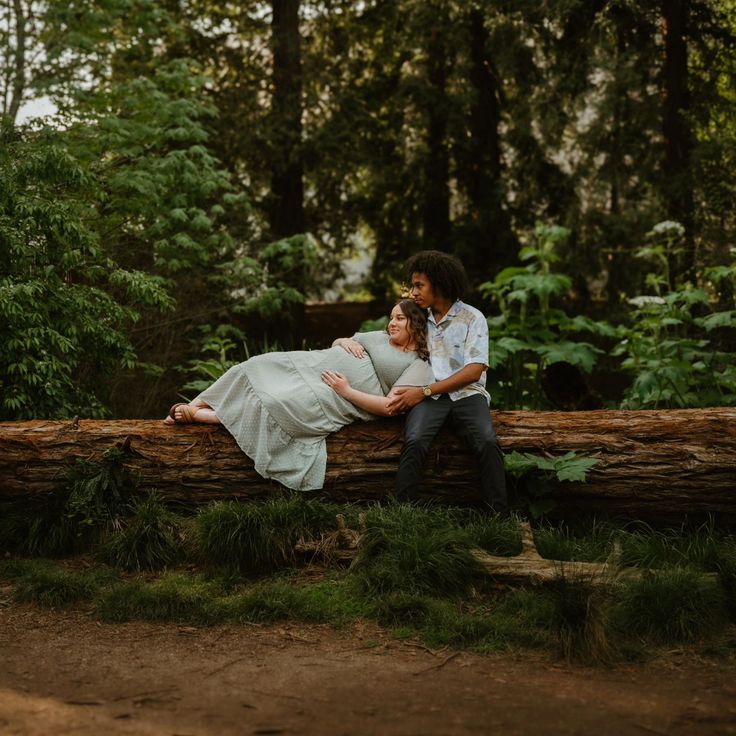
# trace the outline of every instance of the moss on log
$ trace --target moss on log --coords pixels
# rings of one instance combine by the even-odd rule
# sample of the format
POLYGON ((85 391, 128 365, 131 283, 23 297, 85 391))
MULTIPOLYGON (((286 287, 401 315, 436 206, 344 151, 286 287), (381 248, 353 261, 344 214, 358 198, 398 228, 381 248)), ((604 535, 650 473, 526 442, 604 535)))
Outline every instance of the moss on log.
MULTIPOLYGON (((585 484, 561 484, 555 491, 558 513, 565 515, 585 513, 618 514, 647 519, 670 520, 713 514, 730 521, 736 520, 736 409, 714 408, 672 411, 493 412, 494 422, 504 451, 562 454, 570 450, 599 459, 585 484)), ((281 493, 279 484, 261 478, 224 428, 205 425, 165 425, 159 421, 79 421, 0 422, 0 498, 39 496, 61 488, 65 468, 76 458, 95 459, 112 445, 126 445, 128 466, 140 475, 142 488, 156 488, 167 498, 189 503, 224 498, 246 498, 281 493)), ((351 425, 328 438, 328 466, 325 487, 319 495, 342 500, 386 498, 391 493, 402 442, 402 422, 395 418, 351 425)), ((444 429, 434 445, 427 463, 424 485, 425 494, 460 503, 477 501, 478 477, 474 462, 462 442, 444 429)))

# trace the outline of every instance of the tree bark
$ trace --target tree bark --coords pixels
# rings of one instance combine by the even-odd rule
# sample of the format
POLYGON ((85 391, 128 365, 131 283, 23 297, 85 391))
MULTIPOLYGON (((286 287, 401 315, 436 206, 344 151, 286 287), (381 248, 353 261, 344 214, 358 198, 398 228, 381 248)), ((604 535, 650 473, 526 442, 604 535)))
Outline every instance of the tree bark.
MULTIPOLYGON (((493 412, 496 429, 503 449, 557 455, 572 451, 599 459, 585 483, 563 483, 554 490, 555 514, 566 517, 582 514, 617 515, 666 522, 713 514, 720 522, 736 521, 736 408, 713 408, 673 411, 493 412)), ((63 487, 63 471, 76 458, 96 458, 114 444, 127 446, 129 467, 140 475, 141 489, 156 488, 169 500, 190 503, 226 498, 251 498, 282 493, 279 483, 262 479, 225 429, 209 425, 164 425, 158 421, 119 421, 85 420, 76 422, 46 421, 0 423, 0 498, 23 498, 53 492, 63 487)), ((385 419, 353 424, 328 438, 328 466, 324 489, 317 495, 345 501, 386 498, 391 494, 402 444, 402 422, 398 419, 385 419)), ((462 442, 445 429, 434 444, 427 463, 424 491, 426 497, 459 504, 478 502, 478 477, 474 461, 462 442)))
POLYGON ((518 242, 511 228, 510 214, 504 208, 500 127, 501 123, 501 82, 489 50, 490 39, 483 12, 477 8, 471 8, 466 21, 470 44, 469 53, 470 58, 469 81, 472 87, 473 95, 468 122, 468 133, 466 159, 461 171, 469 202, 467 233, 457 249, 458 255, 477 281, 489 280, 503 267, 513 262, 518 250, 518 242))
POLYGON ((13 0, 13 11, 15 18, 15 53, 13 69, 12 93, 7 115, 11 122, 15 123, 24 95, 26 84, 26 27, 27 19, 25 15, 21 0, 13 0))
POLYGON ((446 251, 451 249, 450 237, 451 233, 450 216, 449 155, 447 144, 448 111, 449 103, 447 97, 448 53, 444 28, 434 27, 429 30, 426 52, 427 56, 427 78, 429 86, 427 117, 427 154, 424 209, 423 210, 423 240, 426 248, 446 251))
MULTIPOLYGON (((302 117, 303 113, 301 43, 299 12, 301 0, 272 0, 272 26, 271 47, 273 56, 272 129, 273 133, 270 154, 272 164, 269 221, 272 237, 277 241, 306 232, 304 205, 304 168, 302 144, 302 117)), ((303 302, 289 306, 285 327, 274 325, 274 330, 283 344, 293 349, 301 348, 304 334, 305 312, 303 302)), ((284 274, 283 281, 303 294, 305 289, 305 274, 301 256, 292 271, 284 274)))
POLYGON ((273 86, 272 103, 274 134, 272 150, 272 202, 270 224, 274 237, 282 238, 301 233, 305 231, 303 195, 302 118, 302 94, 301 39, 299 25, 299 12, 300 0, 272 0, 272 22, 273 86))
POLYGON ((670 272, 686 278, 693 278, 695 273, 694 214, 694 205, 691 163, 693 143, 691 127, 689 122, 690 102, 688 84, 688 64, 687 29, 690 10, 689 0, 662 0, 662 24, 665 47, 662 93, 663 97, 662 128, 664 140, 663 184, 665 200, 669 217, 681 223, 685 230, 685 250, 684 263, 678 264, 672 258, 670 272))

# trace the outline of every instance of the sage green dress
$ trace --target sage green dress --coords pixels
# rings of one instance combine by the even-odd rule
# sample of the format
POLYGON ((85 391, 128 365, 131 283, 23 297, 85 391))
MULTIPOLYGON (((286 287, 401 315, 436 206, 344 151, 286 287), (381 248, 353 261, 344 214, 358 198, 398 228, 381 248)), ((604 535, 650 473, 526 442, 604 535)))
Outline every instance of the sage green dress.
POLYGON ((221 422, 233 436, 242 450, 253 460, 256 471, 265 478, 272 478, 293 490, 315 490, 323 487, 327 460, 326 436, 355 421, 374 419, 373 415, 355 406, 322 382, 321 375, 325 369, 343 373, 355 389, 374 395, 385 396, 394 385, 423 385, 435 381, 430 366, 413 352, 404 352, 392 346, 385 332, 357 333, 353 338, 364 346, 366 354, 361 360, 339 347, 322 350, 266 353, 252 358, 233 367, 197 397, 213 409, 221 422))

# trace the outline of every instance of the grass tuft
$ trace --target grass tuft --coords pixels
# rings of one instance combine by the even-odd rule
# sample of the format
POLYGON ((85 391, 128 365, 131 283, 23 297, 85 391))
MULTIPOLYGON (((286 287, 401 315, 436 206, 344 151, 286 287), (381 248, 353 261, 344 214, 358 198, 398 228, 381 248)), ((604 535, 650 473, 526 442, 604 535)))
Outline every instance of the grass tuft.
POLYGON ((80 571, 69 570, 49 561, 41 560, 23 560, 4 565, 0 570, 0 574, 12 580, 14 584, 13 595, 14 599, 19 602, 35 603, 41 606, 54 608, 66 606, 83 601, 92 600, 102 588, 114 582, 115 574, 107 568, 97 568, 80 571))
POLYGON ((511 556, 520 554, 522 546, 518 519, 512 518, 504 519, 499 516, 473 511, 461 524, 474 544, 492 555, 505 556, 511 556))
POLYGON ((361 540, 360 552, 353 567, 357 580, 363 589, 375 593, 400 591, 432 595, 453 595, 467 591, 481 572, 481 568, 470 552, 473 542, 468 532, 451 525, 448 515, 437 510, 396 504, 390 506, 371 509, 366 516, 366 530, 361 540))
POLYGON ((149 583, 141 579, 128 581, 103 592, 97 601, 97 613, 103 621, 113 622, 135 620, 164 621, 172 621, 198 623, 214 623, 220 620, 218 603, 221 591, 215 583, 206 581, 200 577, 177 574, 166 574, 159 579, 149 583))
POLYGON ((292 496, 259 503, 218 502, 210 505, 199 513, 196 520, 197 540, 200 555, 206 564, 234 572, 247 574, 272 572, 293 564, 295 560, 294 546, 300 538, 318 535, 320 531, 335 529, 335 507, 298 496, 292 496))
POLYGON ((718 582, 705 577, 697 571, 683 568, 669 568, 650 573, 639 580, 626 582, 621 587, 613 614, 618 630, 629 635, 639 636, 658 643, 688 641, 709 633, 725 619, 725 595, 718 582))
POLYGON ((608 618, 607 595, 600 587, 584 580, 571 580, 561 575, 549 584, 546 589, 553 606, 550 627, 557 637, 559 654, 568 661, 581 661, 589 663, 609 663, 620 657, 609 635, 610 628, 608 618))
POLYGON ((99 551, 100 558, 112 565, 127 570, 156 570, 164 568, 175 562, 180 555, 179 519, 161 504, 155 493, 151 492, 146 498, 135 500, 131 505, 132 516, 125 521, 122 529, 113 533, 103 544, 99 551))

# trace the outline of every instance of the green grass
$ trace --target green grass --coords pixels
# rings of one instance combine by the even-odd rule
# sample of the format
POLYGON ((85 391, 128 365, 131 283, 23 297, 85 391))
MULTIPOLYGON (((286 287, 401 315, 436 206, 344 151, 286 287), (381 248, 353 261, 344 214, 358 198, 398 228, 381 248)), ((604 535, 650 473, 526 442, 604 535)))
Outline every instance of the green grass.
POLYGON ((299 538, 318 536, 321 531, 333 531, 336 527, 335 515, 337 507, 295 495, 259 503, 217 502, 205 507, 196 518, 196 546, 203 562, 210 566, 248 575, 271 572, 293 565, 295 561, 294 547, 299 538))
POLYGON ((114 583, 116 576, 114 572, 108 568, 94 568, 78 571, 68 569, 46 560, 22 560, 3 563, 0 567, 0 576, 14 581, 13 597, 17 602, 34 603, 44 607, 62 607, 94 599, 103 588, 114 583))
POLYGON ((636 636, 658 643, 669 643, 693 640, 708 634, 723 625, 726 619, 725 594, 718 582, 706 577, 691 569, 681 568, 669 568, 650 573, 636 581, 630 581, 622 585, 616 595, 616 601, 612 613, 614 622, 619 632, 627 636, 636 636))
POLYGON ((133 501, 130 508, 131 515, 123 523, 122 529, 112 533, 99 549, 98 556, 103 560, 116 567, 126 570, 156 570, 170 566, 181 557, 180 535, 179 530, 180 520, 163 506, 154 493, 150 493, 146 498, 133 501))
MULTIPOLYGON (((502 520, 465 509, 419 508, 395 504, 367 506, 359 556, 352 568, 327 571, 318 582, 305 582, 293 573, 308 561, 296 558, 295 542, 335 531, 335 514, 344 513, 351 528, 358 529, 358 507, 329 504, 296 496, 255 503, 211 503, 193 517, 175 516, 153 495, 116 507, 116 529, 94 548, 96 557, 126 571, 166 569, 185 561, 189 568, 155 574, 119 576, 107 566, 86 568, 43 560, 6 560, 0 564, 0 578, 11 582, 14 600, 55 607, 86 603, 105 621, 176 621, 202 625, 231 622, 309 621, 341 626, 360 618, 376 620, 400 638, 416 638, 430 646, 471 647, 481 652, 538 648, 552 649, 566 659, 608 663, 626 653, 646 652, 674 643, 694 641, 706 647, 729 631, 728 615, 736 622, 736 540, 712 524, 655 531, 644 525, 591 522, 574 526, 538 526, 534 536, 542 554, 551 558, 584 561, 605 560, 617 546, 626 564, 661 569, 646 573, 640 581, 619 582, 607 589, 561 578, 545 586, 506 590, 493 588, 469 551, 476 546, 498 555, 514 554, 520 550, 518 519, 502 520)), ((27 554, 64 547, 37 514, 17 514, 0 522, 0 529, 15 535, 7 548, 27 554), (36 524, 33 546, 22 538, 36 524)), ((73 539, 83 537, 88 524, 67 528, 73 539)))
POLYGON ((387 507, 375 507, 366 514, 366 530, 361 540, 360 554, 354 566, 356 578, 365 590, 374 593, 401 591, 426 594, 451 595, 466 592, 481 573, 481 567, 469 551, 474 542, 467 530, 448 525, 446 514, 439 510, 395 504, 387 507))
POLYGON ((222 593, 215 583, 205 580, 201 576, 176 573, 166 573, 160 578, 151 582, 139 578, 124 582, 103 592, 96 602, 96 610, 102 620, 110 622, 137 620, 189 622, 203 624, 217 623, 218 596, 222 593))

